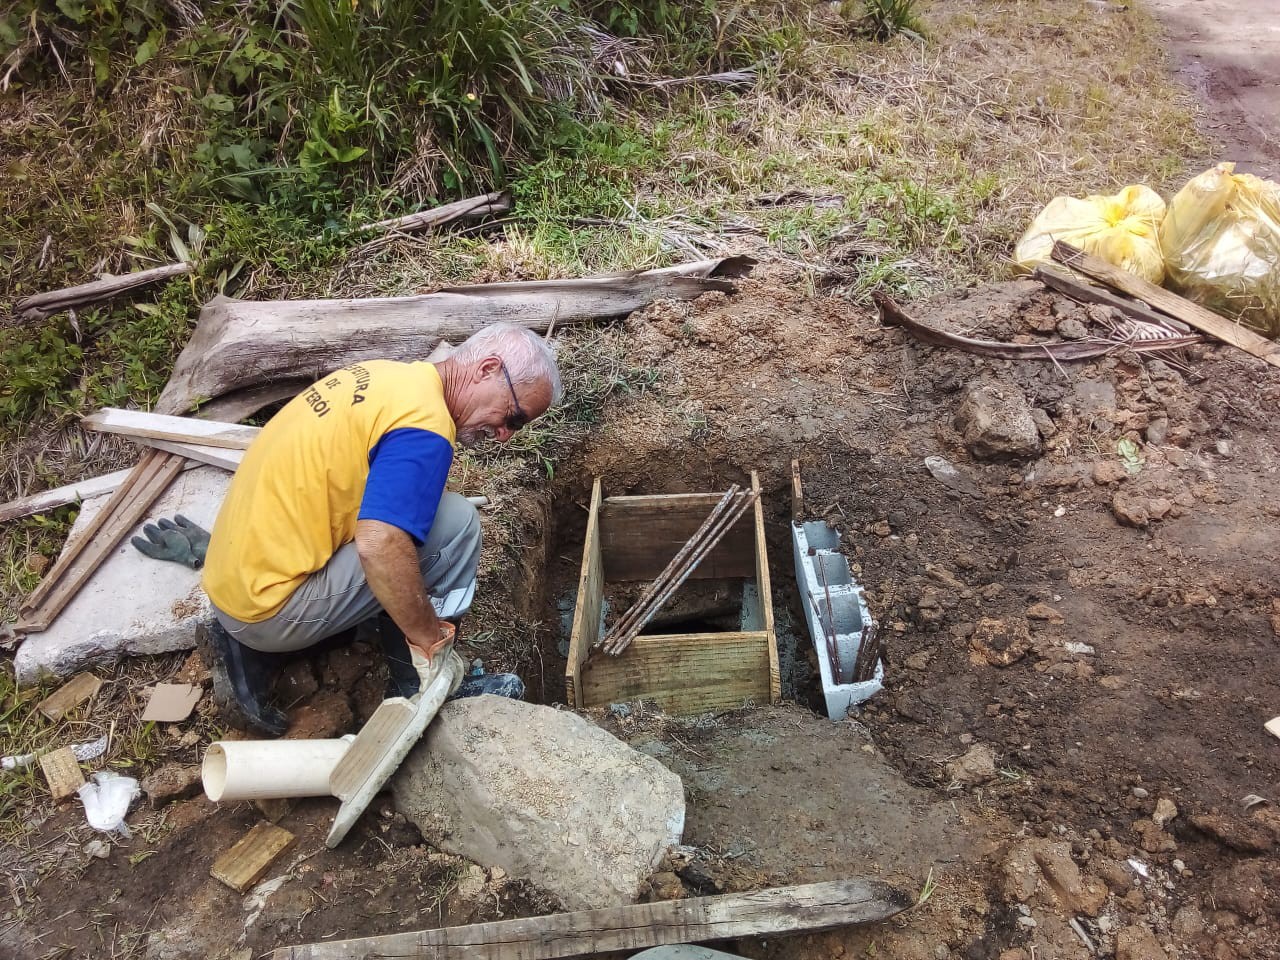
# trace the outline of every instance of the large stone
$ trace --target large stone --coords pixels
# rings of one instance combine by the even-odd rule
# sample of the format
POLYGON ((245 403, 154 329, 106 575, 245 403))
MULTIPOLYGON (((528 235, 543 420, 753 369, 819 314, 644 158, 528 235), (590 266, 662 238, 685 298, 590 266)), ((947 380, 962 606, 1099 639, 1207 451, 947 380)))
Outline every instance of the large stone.
POLYGON ((972 383, 966 389, 955 418, 955 426, 962 434, 965 444, 974 456, 983 459, 1019 459, 1033 456, 1040 451, 1040 435, 1025 396, 1015 385, 991 381, 972 383))
MULTIPOLYGON (((196 624, 209 613, 209 603, 200 585, 200 573, 179 564, 147 558, 132 546, 127 535, 99 566, 46 631, 28 636, 15 654, 14 667, 19 684, 32 684, 45 674, 63 678, 89 666, 108 666, 128 655, 159 654, 193 647, 196 624)), ((228 472, 206 465, 180 474, 151 509, 148 519, 180 513, 207 529, 211 528, 231 479, 228 472)), ((71 535, 83 530, 94 515, 106 505, 109 494, 84 501, 71 535)))
POLYGON ((673 772, 575 714, 498 697, 484 696, 448 702, 391 781, 397 808, 418 826, 428 844, 487 866, 497 866, 558 896, 569 909, 590 909, 634 902, 668 850, 682 838, 685 812, 682 783, 673 772))

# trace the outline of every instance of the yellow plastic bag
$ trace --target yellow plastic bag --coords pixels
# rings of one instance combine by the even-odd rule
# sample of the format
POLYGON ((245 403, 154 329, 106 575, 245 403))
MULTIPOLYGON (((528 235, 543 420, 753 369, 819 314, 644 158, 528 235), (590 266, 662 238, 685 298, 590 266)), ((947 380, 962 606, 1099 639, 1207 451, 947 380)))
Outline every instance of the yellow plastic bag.
POLYGON ((1160 232, 1170 288, 1227 317, 1240 320, 1274 337, 1280 334, 1280 184, 1247 174, 1234 174, 1234 163, 1223 163, 1191 179, 1171 201, 1160 232))
POLYGON ((1065 241, 1155 283, 1160 283, 1164 275, 1164 263, 1158 236, 1159 227, 1166 213, 1164 200, 1147 186, 1133 185, 1112 196, 1090 196, 1083 199, 1060 196, 1051 201, 1034 220, 1015 247, 1015 261, 1027 271, 1039 264, 1050 262, 1053 243, 1057 240, 1065 241))

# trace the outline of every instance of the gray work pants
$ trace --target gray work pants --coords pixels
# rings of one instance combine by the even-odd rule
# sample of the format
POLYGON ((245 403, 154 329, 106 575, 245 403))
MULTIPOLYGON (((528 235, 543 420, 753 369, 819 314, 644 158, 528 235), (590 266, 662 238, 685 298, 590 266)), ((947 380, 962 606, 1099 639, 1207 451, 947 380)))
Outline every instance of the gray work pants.
MULTIPOLYGON (((264 652, 281 653, 301 650, 376 616, 383 609, 369 586, 354 543, 347 543, 337 550, 325 566, 308 577, 274 616, 256 623, 245 623, 215 608, 214 612, 225 629, 245 646, 264 652)), ((469 609, 474 596, 481 541, 480 523, 476 508, 458 493, 445 492, 427 538, 418 548, 420 569, 428 595, 439 618, 457 618, 469 609)))

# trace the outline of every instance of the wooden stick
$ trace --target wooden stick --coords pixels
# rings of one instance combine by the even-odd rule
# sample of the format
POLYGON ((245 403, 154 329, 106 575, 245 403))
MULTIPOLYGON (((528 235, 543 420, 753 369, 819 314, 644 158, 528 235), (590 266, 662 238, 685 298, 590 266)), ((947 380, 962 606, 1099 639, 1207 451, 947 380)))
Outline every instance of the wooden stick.
POLYGON ((369 960, 395 957, 404 960, 543 960, 641 949, 659 945, 693 943, 773 934, 812 931, 883 921, 901 913, 913 903, 908 895, 878 880, 855 878, 746 893, 632 905, 548 916, 279 948, 272 953, 272 960, 369 960))
POLYGON ((139 439, 153 439, 245 450, 260 432, 262 428, 183 417, 116 408, 105 408, 83 418, 81 423, 84 428, 99 432, 112 433, 139 439))
POLYGON ((24 620, 15 627, 25 633, 39 632, 47 628, 88 579, 96 568, 126 535, 142 520, 149 509, 182 470, 185 461, 182 457, 160 451, 149 451, 126 482, 80 536, 68 544, 54 567, 20 609, 24 620))
POLYGON ((800 522, 804 513, 804 506, 803 489, 800 463, 798 459, 792 459, 791 463, 792 483, 792 522, 800 522))
POLYGON ((460 219, 476 218, 508 212, 511 208, 511 195, 505 192, 495 192, 458 201, 404 216, 376 222, 359 227, 357 232, 403 233, 443 226, 460 219))
POLYGON ((1093 303, 1111 307, 1136 320, 1171 328, 1181 333, 1190 333, 1191 327, 1165 314, 1151 309, 1147 304, 1119 296, 1106 289, 1081 281, 1067 271, 1053 266, 1040 266, 1034 270, 1032 276, 1045 285, 1081 303, 1093 303))
POLYGON ((1280 367, 1280 345, 1243 326, 1112 264, 1062 241, 1056 241, 1052 253, 1053 259, 1125 293, 1138 298, 1199 330, 1248 353, 1273 366, 1280 367))
POLYGON ((683 561, 695 550, 700 538, 704 537, 728 507, 740 488, 735 483, 714 507, 708 516, 684 545, 680 548, 667 565, 614 627, 607 636, 600 641, 601 645, 608 645, 610 640, 619 636, 628 629, 635 617, 678 569, 683 561))
POLYGON ((21 300, 16 306, 17 313, 27 320, 37 320, 71 308, 103 302, 141 286, 173 277, 190 273, 194 266, 190 261, 166 265, 38 294, 21 300))

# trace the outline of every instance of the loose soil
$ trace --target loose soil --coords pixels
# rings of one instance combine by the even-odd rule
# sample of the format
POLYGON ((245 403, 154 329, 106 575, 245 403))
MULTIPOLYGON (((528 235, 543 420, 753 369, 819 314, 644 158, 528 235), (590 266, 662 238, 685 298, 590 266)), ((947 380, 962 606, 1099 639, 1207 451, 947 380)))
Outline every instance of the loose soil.
MULTIPOLYGON (((854 718, 834 724, 817 714, 812 645, 801 636, 786 672, 791 703, 681 721, 635 707, 593 712, 595 720, 682 775, 690 807, 684 847, 653 880, 651 897, 669 897, 871 873, 931 896, 903 919, 876 928, 733 944, 748 957, 1088 957, 1070 918, 1101 952, 1134 958, 1135 929, 1151 932, 1175 956, 1280 957, 1280 820, 1270 802, 1245 808, 1249 795, 1280 801, 1280 746, 1261 726, 1280 706, 1275 477, 1280 373, 1228 348, 1201 347, 1159 360, 1122 352, 1085 364, 993 361, 919 345, 844 301, 810 293, 804 273, 767 264, 735 294, 649 308, 614 333, 625 363, 655 369, 660 387, 611 411, 603 426, 516 513, 526 547, 481 585, 489 605, 542 623, 534 648, 502 650, 477 616, 470 654, 523 673, 535 698, 562 698, 564 593, 576 582, 586 497, 596 475, 611 494, 715 490, 760 471, 783 646, 802 620, 790 574, 790 459, 802 461, 807 509, 835 524, 887 638, 887 689, 854 718), (989 379, 1038 410, 1044 449, 1033 460, 982 463, 970 456, 952 421, 966 385, 989 379), (945 487, 923 465, 929 455, 950 459, 962 481, 945 487), (990 748, 996 763, 984 773, 957 760, 975 747, 990 748), (1024 886, 1030 856, 1047 881, 1024 886), (1138 450, 1125 461, 1116 444, 1127 437, 1138 450)), ((257 894, 243 899, 207 876, 210 863, 260 817, 253 808, 188 799, 133 814, 134 835, 99 861, 84 852, 91 835, 74 800, 38 825, 31 852, 4 854, 14 907, 0 918, 0 951, 13 956, 217 957, 290 943, 542 913, 556 906, 534 888, 424 848, 412 827, 380 800, 338 852, 322 847, 334 802, 301 801, 279 820, 300 842, 257 894)), ((924 319, 976 337, 1046 339, 1090 314, 1022 280, 954 294, 911 310, 924 319)), ((299 734, 329 736, 367 716, 382 691, 374 653, 359 644, 301 661, 286 679, 299 734)), ((175 733, 164 758, 192 763, 201 750, 175 733)))

